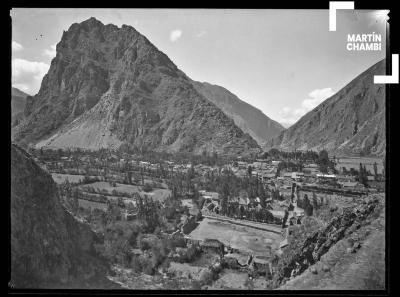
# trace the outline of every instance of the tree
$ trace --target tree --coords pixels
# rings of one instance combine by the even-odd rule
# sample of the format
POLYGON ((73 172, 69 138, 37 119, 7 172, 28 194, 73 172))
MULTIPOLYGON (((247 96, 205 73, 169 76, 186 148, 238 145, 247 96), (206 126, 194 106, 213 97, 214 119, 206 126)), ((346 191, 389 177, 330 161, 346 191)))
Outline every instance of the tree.
POLYGON ((266 193, 263 185, 260 183, 258 187, 258 196, 260 200, 260 204, 263 209, 266 207, 266 193))
POLYGON ((129 184, 132 184, 132 173, 133 172, 129 171, 127 173, 127 180, 129 184))
POLYGON ((374 162, 373 167, 374 172, 375 180, 378 180, 378 171, 377 164, 378 163, 374 162))
POLYGON ((224 215, 226 215, 228 211, 228 201, 230 192, 229 185, 227 182, 228 181, 224 181, 222 185, 222 189, 220 189, 221 195, 221 213, 224 215))
POLYGON ((248 170, 248 175, 251 179, 252 176, 252 172, 253 170, 252 166, 248 166, 247 172, 248 170))
POLYGON ((317 163, 319 166, 319 170, 323 173, 327 173, 330 166, 330 162, 328 154, 329 153, 325 150, 320 150, 318 158, 317 163))
POLYGON ((368 182, 366 168, 362 166, 362 163, 360 163, 359 168, 359 174, 358 178, 359 182, 363 184, 365 186, 367 186, 367 180, 368 182))
POLYGON ((312 205, 314 209, 317 209, 318 207, 318 200, 316 195, 314 191, 312 197, 312 205))

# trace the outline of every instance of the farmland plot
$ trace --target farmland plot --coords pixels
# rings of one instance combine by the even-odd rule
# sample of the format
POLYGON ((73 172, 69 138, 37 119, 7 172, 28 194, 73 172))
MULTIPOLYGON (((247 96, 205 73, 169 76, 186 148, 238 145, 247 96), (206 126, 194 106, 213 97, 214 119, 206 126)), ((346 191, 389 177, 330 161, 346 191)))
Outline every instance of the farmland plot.
POLYGON ((217 239, 230 247, 256 255, 264 255, 271 249, 273 251, 279 249, 279 244, 282 239, 281 235, 263 230, 259 230, 249 227, 236 225, 228 222, 223 222, 208 218, 204 218, 196 229, 190 233, 189 237, 199 240, 203 240, 207 238, 217 239))

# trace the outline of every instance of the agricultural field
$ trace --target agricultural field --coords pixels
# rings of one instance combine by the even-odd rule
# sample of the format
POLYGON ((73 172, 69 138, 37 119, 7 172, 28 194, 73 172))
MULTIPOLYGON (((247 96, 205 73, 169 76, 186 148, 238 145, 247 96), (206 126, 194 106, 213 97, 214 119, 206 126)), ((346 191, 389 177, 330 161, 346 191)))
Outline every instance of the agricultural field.
POLYGON ((146 195, 156 201, 164 201, 171 193, 170 189, 165 189, 155 188, 149 192, 142 191, 142 186, 131 185, 116 183, 114 188, 109 182, 95 182, 90 184, 84 185, 79 186, 83 191, 89 187, 92 187, 99 191, 107 191, 111 196, 113 191, 116 191, 120 193, 125 193, 129 195, 136 193, 140 194, 142 197, 146 195))
POLYGON ((203 240, 207 238, 211 238, 218 239, 226 245, 228 245, 235 249, 236 249, 257 255, 265 255, 269 250, 274 251, 278 249, 280 243, 283 239, 281 235, 274 233, 249 227, 236 225, 228 222, 222 222, 214 219, 204 218, 200 223, 197 228, 190 233, 188 237, 198 240, 203 240))
POLYGON ((337 158, 335 168, 338 170, 342 170, 343 167, 345 167, 347 171, 354 167, 355 170, 359 170, 359 167, 360 163, 364 166, 365 166, 367 171, 374 172, 373 166, 376 161, 377 165, 378 173, 382 173, 383 169, 384 169, 383 164, 383 160, 379 158, 354 157, 350 158, 337 158))
POLYGON ((84 178, 84 175, 76 175, 68 174, 52 173, 53 180, 58 184, 61 184, 67 180, 71 183, 77 183, 81 182, 84 178))
POLYGON ((95 209, 99 209, 105 211, 107 211, 107 204, 105 203, 98 202, 85 200, 83 199, 78 199, 79 207, 81 207, 85 209, 90 209, 88 208, 95 209))

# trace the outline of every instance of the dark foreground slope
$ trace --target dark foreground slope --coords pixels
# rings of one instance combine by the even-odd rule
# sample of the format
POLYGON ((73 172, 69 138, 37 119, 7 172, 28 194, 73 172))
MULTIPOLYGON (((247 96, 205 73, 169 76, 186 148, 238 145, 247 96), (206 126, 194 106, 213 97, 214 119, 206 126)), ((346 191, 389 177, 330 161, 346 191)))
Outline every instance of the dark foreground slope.
POLYGON ((304 116, 292 126, 267 143, 266 149, 273 147, 284 150, 320 150, 325 149, 329 152, 338 155, 370 155, 381 156, 385 154, 386 141, 385 132, 385 85, 373 83, 373 76, 385 74, 385 60, 382 60, 365 71, 334 95, 326 100, 304 116))
POLYGON ((79 221, 63 208, 59 200, 55 183, 53 182, 52 177, 38 166, 25 151, 12 144, 11 151, 11 279, 10 284, 16 288, 116 288, 117 286, 112 283, 105 277, 108 271, 106 263, 101 260, 94 250, 94 243, 101 241, 91 230, 87 224, 79 221))
POLYGON ((75 23, 64 33, 56 48, 57 52, 48 72, 44 77, 38 94, 27 99, 25 111, 26 120, 14 128, 13 135, 15 141, 21 144, 35 143, 38 147, 45 146, 62 148, 73 147, 96 149, 104 147, 115 148, 123 144, 160 151, 200 153, 204 151, 232 154, 247 153, 260 150, 256 141, 246 134, 214 104, 208 100, 195 89, 190 80, 167 56, 156 48, 151 42, 132 27, 124 25, 120 28, 111 24, 105 25, 93 17, 81 23, 75 23))

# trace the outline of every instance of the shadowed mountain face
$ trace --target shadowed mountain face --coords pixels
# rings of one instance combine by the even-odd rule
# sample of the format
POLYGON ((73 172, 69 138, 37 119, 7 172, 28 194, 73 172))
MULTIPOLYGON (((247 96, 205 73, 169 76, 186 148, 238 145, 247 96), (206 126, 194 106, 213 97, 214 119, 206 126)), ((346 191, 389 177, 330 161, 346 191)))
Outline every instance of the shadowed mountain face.
POLYGON ((11 92, 11 115, 12 125, 14 126, 18 124, 23 118, 23 114, 25 107, 26 103, 26 99, 29 95, 16 88, 12 87, 11 92))
POLYGON ((334 95, 326 100, 304 116, 292 126, 267 143, 266 149, 275 148, 286 150, 320 150, 325 149, 332 154, 341 155, 370 155, 381 156, 385 154, 386 141, 385 134, 385 85, 372 83, 374 75, 385 75, 385 60, 382 60, 365 71, 334 95))
POLYGON ((230 154, 241 154, 260 150, 257 142, 236 126, 233 120, 228 117, 194 88, 190 79, 164 54, 132 27, 124 25, 120 28, 112 24, 104 25, 93 17, 79 24, 75 23, 63 35, 61 40, 57 45, 57 55, 52 61, 49 71, 44 77, 38 94, 28 98, 25 111, 26 120, 13 129, 14 140, 22 144, 34 143, 38 146, 65 147, 78 147, 92 149, 103 147, 117 147, 124 143, 139 147, 144 147, 159 151, 177 152, 182 151, 196 153, 207 151, 230 154))
POLYGON ((221 109, 226 115, 234 120, 235 124, 245 132, 249 134, 261 145, 266 141, 276 136, 285 129, 281 124, 269 118, 261 111, 251 105, 244 102, 226 89, 220 86, 214 85, 204 82, 203 83, 194 81, 193 84, 198 91, 205 97, 221 109))
POLYGON ((12 144, 11 149, 11 281, 13 288, 117 288, 117 286, 110 282, 105 276, 108 270, 106 264, 99 258, 94 250, 94 244, 100 240, 91 230, 87 224, 79 221, 72 215, 64 209, 59 200, 56 186, 51 176, 39 167, 33 160, 30 155, 20 148, 12 144))

